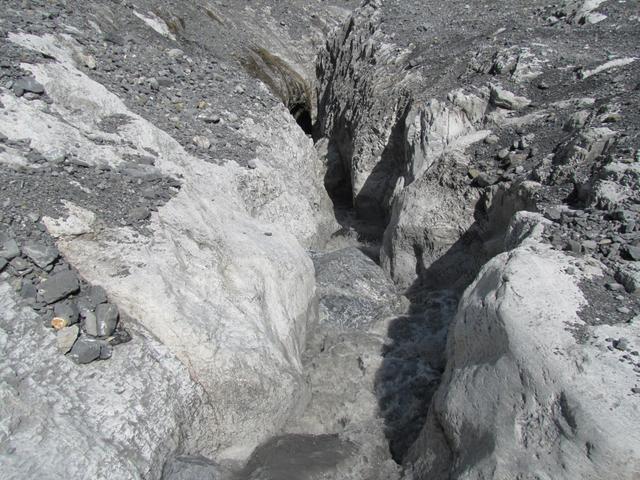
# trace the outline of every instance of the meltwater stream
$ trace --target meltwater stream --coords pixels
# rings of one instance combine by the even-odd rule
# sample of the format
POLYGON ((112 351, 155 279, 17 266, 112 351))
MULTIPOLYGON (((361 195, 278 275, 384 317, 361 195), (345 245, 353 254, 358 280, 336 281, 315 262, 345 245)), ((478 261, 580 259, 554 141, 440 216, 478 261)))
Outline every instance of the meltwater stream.
POLYGON ((343 204, 339 204, 342 229, 334 235, 323 252, 309 252, 315 265, 319 306, 319 322, 310 331, 303 363, 310 391, 309 401, 305 411, 285 428, 286 433, 271 440, 255 453, 244 472, 246 478, 303 480, 321 478, 385 479, 400 478, 402 461, 424 424, 431 398, 438 386, 445 364, 445 347, 447 327, 456 310, 457 297, 454 291, 413 289, 404 296, 374 259, 380 240, 372 235, 360 235, 359 231, 374 231, 343 204))

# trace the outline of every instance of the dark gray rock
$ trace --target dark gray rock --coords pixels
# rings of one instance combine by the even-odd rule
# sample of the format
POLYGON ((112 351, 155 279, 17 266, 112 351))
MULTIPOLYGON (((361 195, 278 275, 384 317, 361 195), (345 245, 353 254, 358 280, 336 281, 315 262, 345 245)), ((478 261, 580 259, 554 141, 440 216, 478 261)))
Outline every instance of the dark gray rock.
POLYGON ((22 247, 22 251, 34 264, 43 269, 55 262, 59 255, 57 248, 40 243, 34 242, 29 242, 22 247))
POLYGON ((314 260, 318 292, 320 299, 320 320, 336 327, 350 329, 366 329, 378 321, 395 314, 402 308, 402 298, 396 293, 394 285, 378 265, 357 248, 351 247, 318 256, 314 260))
POLYGON ((481 188, 484 188, 493 185, 498 182, 498 177, 487 173, 480 173, 474 180, 475 185, 481 188))
POLYGON ((99 336, 98 331, 99 331, 98 326, 96 313, 92 309, 81 308, 80 313, 83 319, 83 323, 84 331, 88 334, 94 336, 99 336))
POLYGON ((3 269, 7 266, 8 262, 5 258, 1 258, 0 256, 0 271, 5 270, 3 269))
POLYGON ((46 280, 40 284, 40 290, 39 292, 43 299, 47 304, 51 304, 65 298, 71 294, 76 293, 80 288, 79 280, 75 273, 71 271, 65 271, 51 276, 46 280))
POLYGON ((79 319, 79 313, 78 308, 75 302, 71 301, 63 301, 65 302, 56 303, 54 306, 54 313, 55 317, 62 318, 66 320, 68 325, 72 325, 77 323, 79 319))
POLYGON ((582 250, 580 242, 576 240, 571 239, 567 241, 566 250, 570 251, 577 254, 581 253, 582 250))
POLYGON ((629 342, 627 338, 622 337, 616 341, 614 341, 614 347, 618 350, 622 351, 626 351, 627 350, 629 346, 629 342))
POLYGON ((108 302, 107 294, 104 288, 100 286, 92 286, 89 293, 89 297, 93 305, 96 306, 108 302))
POLYGON ((122 329, 118 329, 108 338, 106 340, 110 345, 114 346, 125 343, 131 341, 132 337, 127 331, 122 329))
POLYGON ((35 302, 37 295, 37 290, 35 286, 29 281, 25 281, 22 285, 20 292, 21 297, 26 300, 35 302))
POLYGON ((631 245, 627 245, 624 250, 625 256, 627 259, 635 261, 640 261, 640 247, 631 245))
POLYGON ((60 329, 56 334, 56 344, 59 351, 63 354, 67 353, 71 350, 77 339, 79 334, 79 329, 77 325, 73 325, 60 329))
POLYGON ((107 42, 121 47, 125 45, 125 41, 123 37, 119 34, 113 31, 108 31, 103 34, 103 39, 107 42))
POLYGON ((202 456, 179 456, 167 461, 164 467, 162 475, 162 480, 223 480, 231 477, 229 472, 218 465, 214 462, 202 456))
POLYGON ((115 330, 119 316, 118 309, 115 304, 99 304, 96 309, 96 316, 97 336, 103 337, 111 335, 115 330))
POLYGON ((561 211, 557 208, 553 207, 548 209, 545 212, 545 217, 553 221, 560 221, 562 217, 561 211))
POLYGON ((101 349, 103 344, 100 340, 90 338, 86 336, 80 336, 75 342, 69 353, 69 357, 75 362, 79 364, 87 364, 99 358, 101 354, 101 349))
POLYGON ((129 211, 127 218, 130 223, 136 223, 143 220, 149 218, 150 214, 150 210, 145 207, 137 207, 129 211))
POLYGON ((95 307, 97 306, 90 297, 86 296, 81 296, 76 299, 77 307, 81 315, 84 317, 85 312, 88 311, 92 312, 95 311, 95 307))
POLYGON ((31 264, 28 261, 21 257, 16 257, 11 260, 10 264, 16 272, 21 275, 25 275, 33 271, 31 264))
POLYGON ((55 148, 43 153, 43 157, 51 164, 55 165, 59 165, 63 163, 67 157, 67 153, 63 150, 55 148))
POLYGON ((100 352, 99 359, 102 360, 107 360, 111 358, 113 354, 113 346, 108 343, 103 341, 100 345, 100 352))
POLYGON ((628 262, 631 264, 627 267, 621 268, 616 272, 615 277, 616 281, 623 285, 628 293, 635 293, 640 291, 640 265, 635 262, 628 262))
POLYGON ((616 292, 621 292, 625 291, 625 289, 623 285, 619 283, 615 282, 610 282, 605 284, 605 288, 606 288, 611 291, 616 292))
POLYGON ((6 238, 0 246, 0 256, 7 260, 11 260, 19 255, 20 255, 20 249, 17 243, 14 239, 10 238, 6 238))
POLYGON ((17 96, 22 96, 25 92, 29 92, 37 94, 43 94, 45 91, 44 86, 39 83, 32 77, 24 77, 14 82, 12 89, 17 96))

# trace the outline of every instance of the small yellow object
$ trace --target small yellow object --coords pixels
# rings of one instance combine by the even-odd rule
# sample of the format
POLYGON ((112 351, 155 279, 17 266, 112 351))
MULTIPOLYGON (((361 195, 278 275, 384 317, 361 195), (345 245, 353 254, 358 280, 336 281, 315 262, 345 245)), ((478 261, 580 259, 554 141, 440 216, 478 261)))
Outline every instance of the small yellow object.
POLYGON ((56 330, 60 330, 68 326, 70 322, 66 319, 59 317, 54 317, 51 321, 51 323, 52 327, 56 330))

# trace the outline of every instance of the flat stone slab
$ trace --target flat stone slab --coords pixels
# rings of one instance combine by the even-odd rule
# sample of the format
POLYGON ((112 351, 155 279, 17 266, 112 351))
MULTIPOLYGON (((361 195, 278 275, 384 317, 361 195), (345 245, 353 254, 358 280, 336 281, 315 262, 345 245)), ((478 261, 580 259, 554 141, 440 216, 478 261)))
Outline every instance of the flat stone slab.
POLYGON ((45 302, 48 304, 54 303, 65 298, 71 294, 77 292, 80 288, 79 280, 75 273, 71 271, 63 271, 63 272, 53 275, 40 284, 40 288, 39 292, 45 302))
POLYGON ((59 255, 59 251, 54 247, 39 243, 32 242, 26 244, 22 247, 22 251, 34 264, 43 269, 55 262, 59 255))

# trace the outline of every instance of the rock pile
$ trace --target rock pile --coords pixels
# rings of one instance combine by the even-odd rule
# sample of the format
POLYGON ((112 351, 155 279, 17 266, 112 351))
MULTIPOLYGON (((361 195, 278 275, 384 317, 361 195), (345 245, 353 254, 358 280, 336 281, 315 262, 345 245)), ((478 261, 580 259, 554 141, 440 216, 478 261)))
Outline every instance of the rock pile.
POLYGON ((108 302, 105 290, 99 286, 92 286, 85 282, 60 255, 56 247, 51 244, 51 238, 42 234, 20 244, 14 235, 10 235, 9 230, 0 232, 0 274, 19 294, 23 302, 39 314, 43 322, 53 329, 56 335, 58 348, 61 354, 66 354, 78 364, 86 364, 98 359, 105 360, 111 358, 113 346, 129 341, 130 336, 121 324, 117 306, 108 302))

